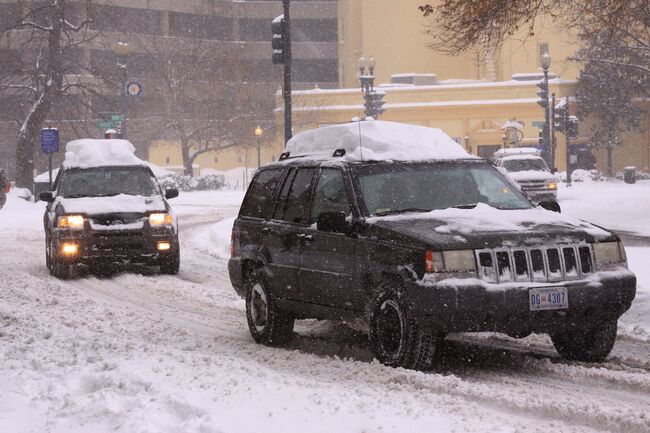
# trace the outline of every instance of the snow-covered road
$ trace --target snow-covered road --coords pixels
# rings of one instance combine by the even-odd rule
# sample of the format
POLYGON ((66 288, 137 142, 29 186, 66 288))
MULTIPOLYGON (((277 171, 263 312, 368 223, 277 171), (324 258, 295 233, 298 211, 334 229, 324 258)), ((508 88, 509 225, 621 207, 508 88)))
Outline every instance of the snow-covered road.
POLYGON ((621 335, 607 363, 592 365, 563 361, 556 354, 548 338, 537 334, 520 341, 496 334, 472 334, 449 338, 432 372, 424 373, 385 367, 372 360, 364 335, 341 325, 306 320, 297 326, 299 337, 286 348, 268 348, 254 344, 247 331, 243 303, 230 287, 224 256, 209 241, 220 234, 211 228, 216 221, 235 215, 242 193, 225 192, 185 194, 174 204, 181 223, 182 263, 179 276, 123 274, 110 279, 86 276, 67 283, 49 277, 44 264, 40 206, 13 201, 0 214, 2 263, 0 271, 0 433, 33 432, 379 432, 590 432, 601 431, 643 433, 650 432, 650 336, 648 329, 650 274, 646 269, 650 248, 629 248, 630 267, 639 274, 642 290, 632 310, 624 316, 620 328, 621 335))

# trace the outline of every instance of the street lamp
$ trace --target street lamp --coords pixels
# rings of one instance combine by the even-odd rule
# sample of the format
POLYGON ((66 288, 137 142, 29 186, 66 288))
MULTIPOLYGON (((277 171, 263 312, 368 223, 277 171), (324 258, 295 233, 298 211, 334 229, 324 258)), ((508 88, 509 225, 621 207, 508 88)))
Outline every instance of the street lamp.
POLYGON ((554 166, 554 161, 551 160, 551 133, 550 112, 551 108, 549 101, 549 90, 548 75, 551 62, 551 57, 547 51, 541 57, 541 66, 543 70, 544 77, 541 83, 536 84, 540 89, 539 95, 541 99, 537 103, 544 108, 545 120, 542 134, 543 144, 542 155, 544 159, 552 169, 554 166))
POLYGON ((371 57, 367 60, 364 56, 360 57, 358 62, 359 70, 359 79, 362 92, 364 92, 365 108, 365 113, 366 117, 371 117, 376 119, 385 111, 382 106, 386 103, 382 100, 385 94, 383 91, 375 91, 374 86, 374 81, 375 79, 374 72, 376 64, 375 58, 371 57), (368 70, 368 74, 366 74, 366 69, 368 70))
POLYGON ((121 122, 120 137, 126 139, 127 136, 126 131, 126 91, 128 71, 127 70, 127 64, 126 60, 131 51, 131 49, 128 43, 124 41, 119 41, 112 45, 112 49, 118 58, 117 66, 121 72, 121 83, 120 100, 122 120, 121 122))
POLYGON ((260 140, 260 136, 261 137, 263 133, 263 129, 258 125, 255 129, 254 133, 255 133, 256 138, 257 152, 257 166, 259 170, 261 163, 260 140))

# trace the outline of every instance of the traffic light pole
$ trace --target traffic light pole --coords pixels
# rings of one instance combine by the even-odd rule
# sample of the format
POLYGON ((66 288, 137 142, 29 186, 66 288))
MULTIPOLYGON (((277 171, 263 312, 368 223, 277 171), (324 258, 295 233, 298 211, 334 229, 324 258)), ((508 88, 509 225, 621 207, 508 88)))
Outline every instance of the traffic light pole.
POLYGON ((565 102, 566 106, 564 113, 565 136, 566 154, 566 174, 567 186, 571 186, 571 177, 572 173, 571 166, 571 157, 570 153, 571 139, 571 135, 569 123, 569 102, 567 97, 565 102))
POLYGON ((285 148, 287 142, 291 139, 292 135, 292 73, 291 75, 292 63, 290 12, 290 0, 283 0, 284 26, 284 57, 284 84, 283 88, 284 106, 284 114, 285 116, 284 123, 285 148))
POLYGON ((543 81, 545 92, 545 102, 546 104, 544 112, 545 112, 544 137, 544 148, 543 150, 544 158, 551 168, 552 169, 554 168, 554 164, 551 160, 551 141, 550 118, 550 107, 548 95, 548 69, 544 68, 544 81, 543 81))

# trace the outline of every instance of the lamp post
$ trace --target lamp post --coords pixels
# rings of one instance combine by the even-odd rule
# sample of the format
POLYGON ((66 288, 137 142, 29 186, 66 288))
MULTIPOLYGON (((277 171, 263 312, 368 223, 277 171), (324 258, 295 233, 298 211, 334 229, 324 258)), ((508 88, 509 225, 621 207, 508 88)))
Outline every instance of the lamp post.
POLYGON ((375 91, 374 86, 375 77, 374 73, 376 62, 372 56, 368 59, 362 56, 359 60, 359 79, 362 92, 364 92, 365 108, 365 113, 366 117, 371 117, 376 119, 385 111, 382 106, 386 103, 382 100, 385 94, 383 91, 375 91), (366 68, 368 72, 366 75, 366 68))
POLYGON ((543 104, 539 104, 544 107, 545 116, 545 120, 543 134, 544 145, 543 150, 543 157, 551 169, 554 168, 554 161, 551 160, 551 126, 550 117, 551 119, 550 111, 551 107, 549 102, 548 83, 548 74, 551 61, 551 57, 548 53, 544 53, 541 58, 541 64, 544 76, 541 89, 543 104))
POLYGON ((258 125, 255 129, 254 133, 255 133, 256 138, 257 154, 257 164, 258 170, 261 166, 261 158, 260 141, 260 137, 261 137, 263 133, 263 129, 258 125))
POLYGON ((127 122, 126 115, 126 89, 128 72, 126 60, 131 51, 129 44, 124 41, 118 41, 117 43, 113 44, 112 49, 118 58, 117 66, 121 72, 121 76, 120 107, 122 118, 120 130, 120 137, 126 139, 127 136, 126 127, 127 122))

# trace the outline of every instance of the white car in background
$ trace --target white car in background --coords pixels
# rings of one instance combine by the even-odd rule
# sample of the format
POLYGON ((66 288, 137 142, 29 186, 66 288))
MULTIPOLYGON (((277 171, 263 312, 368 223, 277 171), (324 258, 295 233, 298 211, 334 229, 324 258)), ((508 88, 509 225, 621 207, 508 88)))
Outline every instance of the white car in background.
POLYGON ((557 201, 557 179, 549 169, 545 161, 540 155, 540 151, 534 148, 528 148, 522 147, 516 148, 502 149, 496 152, 493 159, 497 167, 505 171, 509 178, 516 182, 525 193, 535 202, 550 201, 557 201))

